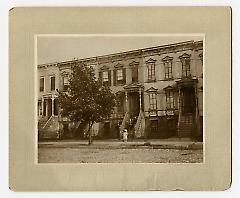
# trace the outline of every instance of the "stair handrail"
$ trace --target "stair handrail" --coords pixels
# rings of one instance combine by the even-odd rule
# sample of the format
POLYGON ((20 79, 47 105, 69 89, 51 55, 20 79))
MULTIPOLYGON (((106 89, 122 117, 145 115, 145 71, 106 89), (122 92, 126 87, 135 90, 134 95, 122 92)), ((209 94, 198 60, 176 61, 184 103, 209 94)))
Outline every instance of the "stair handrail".
POLYGON ((136 123, 134 127, 135 131, 135 134, 139 134, 138 133, 142 125, 142 119, 144 119, 144 116, 142 110, 140 110, 138 118, 136 123))
POLYGON ((52 114, 49 119, 47 121, 43 127, 43 130, 45 128, 52 118, 53 116, 52 114))
POLYGON ((120 127, 120 132, 122 132, 125 127, 126 121, 128 120, 129 116, 128 112, 126 112, 123 119, 122 123, 120 127))
POLYGON ((138 131, 140 123, 141 123, 141 112, 139 112, 138 118, 136 123, 134 127, 135 131, 138 131))

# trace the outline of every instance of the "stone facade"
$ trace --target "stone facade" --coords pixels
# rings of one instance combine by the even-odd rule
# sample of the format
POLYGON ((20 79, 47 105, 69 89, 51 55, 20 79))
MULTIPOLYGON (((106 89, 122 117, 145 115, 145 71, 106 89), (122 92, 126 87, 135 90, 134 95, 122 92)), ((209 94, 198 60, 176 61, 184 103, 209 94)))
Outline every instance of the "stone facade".
POLYGON ((119 138, 121 129, 128 128, 130 138, 157 138, 180 137, 186 137, 202 139, 203 131, 203 41, 187 41, 185 42, 130 51, 107 55, 69 61, 49 64, 38 65, 38 91, 39 89, 38 100, 39 133, 42 138, 47 137, 55 136, 60 137, 75 137, 77 133, 82 133, 82 137, 84 137, 83 123, 72 123, 66 118, 59 117, 57 95, 57 90, 62 90, 66 88, 68 84, 68 76, 71 72, 71 64, 75 61, 83 62, 88 66, 93 66, 96 77, 100 79, 102 83, 110 86, 113 92, 117 95, 118 101, 110 120, 106 120, 100 123, 96 123, 92 129, 96 137, 101 138, 119 138))

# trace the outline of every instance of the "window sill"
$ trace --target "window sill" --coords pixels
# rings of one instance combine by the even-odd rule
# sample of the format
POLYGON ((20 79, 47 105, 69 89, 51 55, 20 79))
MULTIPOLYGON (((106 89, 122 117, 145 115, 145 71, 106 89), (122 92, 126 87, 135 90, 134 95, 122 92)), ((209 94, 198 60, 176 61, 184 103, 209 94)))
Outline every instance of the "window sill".
POLYGON ((167 81, 171 81, 174 80, 173 76, 172 78, 166 78, 163 80, 167 81))
POLYGON ((156 82, 156 79, 148 79, 147 83, 156 82))

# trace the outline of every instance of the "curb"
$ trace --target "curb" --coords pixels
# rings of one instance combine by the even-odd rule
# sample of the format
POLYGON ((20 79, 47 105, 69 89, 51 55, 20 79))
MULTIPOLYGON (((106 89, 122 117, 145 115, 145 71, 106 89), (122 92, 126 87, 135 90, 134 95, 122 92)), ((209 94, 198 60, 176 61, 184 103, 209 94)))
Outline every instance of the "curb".
POLYGON ((96 149, 166 149, 185 150, 201 150, 203 149, 203 145, 194 143, 186 145, 181 145, 163 144, 144 144, 146 143, 140 144, 128 144, 120 143, 122 144, 114 145, 98 145, 94 144, 92 145, 84 144, 66 145, 43 144, 39 144, 38 147, 39 148, 64 148, 75 149, 79 148, 96 149))

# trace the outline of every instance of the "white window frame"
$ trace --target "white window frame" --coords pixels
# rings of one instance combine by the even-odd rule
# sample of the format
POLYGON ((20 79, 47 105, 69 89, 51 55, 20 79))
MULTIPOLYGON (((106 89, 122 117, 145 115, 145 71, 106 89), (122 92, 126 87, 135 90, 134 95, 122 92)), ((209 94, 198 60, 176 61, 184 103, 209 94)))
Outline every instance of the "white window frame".
POLYGON ((123 69, 117 69, 117 81, 122 81, 123 79, 123 69))
POLYGON ((104 71, 103 70, 102 75, 103 82, 108 82, 109 81, 108 76, 108 71, 104 71))
POLYGON ((166 80, 171 79, 173 78, 172 71, 172 61, 170 60, 166 60, 165 62, 164 60, 165 74, 165 78, 166 80))
POLYGON ((174 109, 174 94, 172 90, 168 90, 167 92, 166 90, 166 105, 167 109, 174 109))
POLYGON ((152 81, 156 79, 156 75, 155 77, 156 73, 155 68, 156 70, 155 66, 156 68, 155 62, 150 62, 152 63, 148 63, 148 80, 152 81))
POLYGON ((149 104, 150 110, 157 110, 157 93, 153 92, 152 92, 150 93, 149 94, 149 104))

